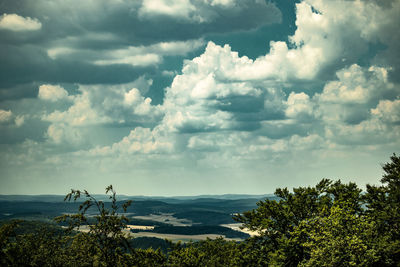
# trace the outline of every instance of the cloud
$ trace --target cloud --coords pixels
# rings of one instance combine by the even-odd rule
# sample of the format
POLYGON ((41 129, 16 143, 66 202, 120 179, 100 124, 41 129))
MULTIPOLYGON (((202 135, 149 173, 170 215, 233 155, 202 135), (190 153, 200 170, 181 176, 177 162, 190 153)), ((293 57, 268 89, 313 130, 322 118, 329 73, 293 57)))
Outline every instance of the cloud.
POLYGON ((164 56, 175 56, 179 55, 183 56, 197 49, 203 45, 203 40, 189 40, 191 41, 164 42, 156 44, 149 46, 141 46, 137 47, 131 46, 123 49, 113 50, 108 51, 98 56, 99 58, 103 57, 105 59, 99 59, 94 61, 94 64, 100 65, 119 64, 129 64, 133 66, 144 66, 157 64, 161 62, 164 56))
POLYGON ((181 18, 190 19, 190 14, 197 9, 191 4, 190 0, 180 0, 176 1, 160 0, 143 0, 142 6, 140 8, 138 14, 142 17, 158 15, 163 15, 181 18))
POLYGON ((322 102, 333 103, 351 103, 355 104, 360 103, 366 103, 374 97, 379 97, 389 90, 393 90, 394 85, 388 81, 388 73, 387 69, 380 67, 372 66, 366 70, 355 63, 348 68, 341 69, 336 74, 338 81, 333 81, 329 82, 325 85, 322 93, 318 96, 322 102))
POLYGON ((17 127, 21 127, 25 122, 25 116, 23 115, 19 115, 21 116, 16 116, 15 121, 16 128, 17 127))
POLYGON ((198 133, 194 135, 189 138, 186 146, 190 151, 203 152, 220 152, 229 154, 236 150, 240 150, 245 145, 247 141, 251 142, 251 140, 254 136, 248 132, 217 132, 215 133, 198 133))
POLYGON ((0 29, 1 29, 20 32, 21 31, 36 31, 40 29, 41 29, 42 25, 40 21, 39 20, 35 18, 25 17, 20 16, 16 14, 8 14, 4 13, 0 18, 0 29))
POLYGON ((162 63, 164 57, 169 56, 184 56, 198 49, 204 45, 204 41, 200 39, 198 40, 194 40, 170 42, 163 42, 147 46, 131 46, 115 49, 96 50, 57 46, 51 48, 47 50, 47 54, 51 59, 55 60, 59 59, 76 58, 84 56, 88 62, 95 65, 104 66, 116 64, 123 64, 130 65, 134 67, 147 66, 153 66, 162 63))
POLYGON ((187 148, 191 149, 192 150, 203 151, 210 152, 214 151, 218 151, 220 143, 215 140, 215 135, 210 136, 210 135, 205 138, 198 135, 196 135, 191 137, 188 141, 187 148))
MULTIPOLYGON (((19 14, 39 18, 46 23, 42 30, 31 34, 18 34, 4 30, 0 52, 4 63, 0 69, 2 95, 10 95, 18 83, 27 92, 1 102, 1 132, 2 140, 31 140, 30 158, 24 161, 24 146, 8 146, 28 165, 43 168, 63 165, 72 172, 92 166, 85 174, 94 175, 105 170, 130 180, 137 167, 143 170, 144 178, 159 183, 158 177, 166 178, 176 176, 189 177, 226 177, 226 181, 231 181, 231 173, 259 185, 266 181, 281 180, 284 175, 291 176, 289 186, 304 174, 304 169, 317 170, 329 165, 335 176, 340 168, 330 160, 346 155, 340 163, 349 164, 351 156, 364 154, 364 158, 375 158, 399 145, 400 86, 393 77, 396 70, 398 11, 398 1, 384 4, 378 1, 338 1, 306 0, 296 4, 296 10, 283 10, 283 16, 273 3, 253 0, 214 0, 184 1, 177 7, 167 1, 88 1, 81 5, 75 0, 51 5, 44 1, 38 0, 35 4, 23 5, 19 14), (290 36, 275 35, 269 46, 265 42, 264 54, 255 58, 246 56, 237 44, 247 45, 245 38, 251 36, 251 40, 267 39, 259 33, 274 30, 274 26, 259 28, 272 23, 291 21, 290 12, 296 13, 295 25, 281 25, 276 28, 295 26, 290 36), (21 127, 19 136, 15 139, 16 125, 21 127), (268 170, 280 174, 272 177, 268 170)), ((17 4, 9 4, 7 13, 18 12, 10 9, 17 4)), ((311 171, 313 178, 322 174, 311 171)))
POLYGON ((83 139, 81 134, 79 130, 72 127, 70 127, 64 123, 54 123, 49 126, 47 130, 46 135, 50 141, 56 144, 60 144, 64 143, 71 144, 77 144, 82 143, 83 139))
MULTIPOLYGON (((225 68, 225 59, 229 60, 235 57, 235 53, 218 54, 212 53, 216 50, 219 50, 218 46, 210 42, 207 46, 206 50, 202 55, 184 63, 182 70, 182 74, 175 77, 170 87, 166 89, 165 97, 163 105, 165 111, 165 115, 162 125, 172 131, 187 132, 217 131, 222 130, 245 129, 249 127, 256 127, 257 121, 261 120, 264 115, 261 114, 265 103, 270 104, 266 101, 271 99, 274 93, 273 89, 269 91, 265 88, 265 84, 253 82, 237 82, 227 80, 220 76, 219 72, 225 68), (243 117, 249 117, 254 119, 250 124, 248 119, 243 119, 243 117)), ((227 51, 230 49, 226 46, 227 51)))
POLYGON ((380 99, 394 96, 399 94, 400 88, 388 80, 388 70, 382 67, 372 66, 366 69, 354 64, 347 68, 341 69, 336 73, 338 80, 327 82, 324 87, 322 93, 314 95, 314 100, 318 103, 319 107, 317 113, 322 116, 326 123, 340 121, 352 124, 356 124, 369 118, 369 109, 375 107, 380 99))
POLYGON ((325 137, 334 145, 332 146, 341 145, 350 148, 360 146, 374 146, 376 147, 387 144, 398 145, 400 127, 395 124, 393 125, 384 123, 378 118, 373 115, 370 119, 362 121, 361 123, 353 125, 351 124, 332 124, 325 128, 325 137))
POLYGON ((94 61, 94 64, 99 65, 123 64, 126 64, 134 66, 143 66, 154 65, 160 63, 161 59, 159 55, 155 54, 146 54, 144 55, 137 55, 125 57, 117 58, 119 59, 114 59, 98 60, 94 61))
POLYGON ((96 139, 90 136, 101 127, 124 127, 132 125, 139 126, 151 126, 155 124, 160 120, 163 113, 161 105, 151 105, 152 99, 142 95, 147 92, 152 83, 152 80, 147 80, 142 77, 131 83, 111 86, 103 85, 79 86, 76 94, 68 95, 65 89, 59 86, 44 86, 39 90, 38 99, 60 100, 67 97, 68 101, 54 108, 50 102, 48 110, 45 110, 41 116, 41 120, 50 123, 45 136, 57 144, 62 144, 63 142, 79 144, 96 143, 96 139))
MULTIPOLYGON (((127 154, 160 154, 169 153, 173 151, 174 145, 168 137, 164 136, 162 132, 157 129, 152 130, 148 128, 136 127, 134 130, 130 131, 129 135, 125 137, 119 142, 115 143, 111 146, 99 147, 94 148, 87 152, 90 155, 95 156, 103 156, 127 154)), ((86 152, 79 152, 85 154, 86 152)))
POLYGON ((377 107, 371 110, 371 114, 376 117, 380 120, 387 123, 400 125, 400 100, 398 99, 393 101, 387 100, 381 100, 377 106, 377 107))
MULTIPOLYGON (((262 75, 257 74, 257 70, 263 72, 268 71, 258 62, 274 62, 265 59, 279 54, 274 51, 254 61, 244 56, 240 57, 227 45, 222 47, 209 42, 203 54, 190 61, 186 61, 182 69, 182 74, 175 77, 170 87, 167 87, 164 102, 165 116, 160 127, 174 133, 194 135, 187 140, 187 148, 199 151, 218 151, 219 142, 210 137, 212 132, 216 136, 220 130, 226 133, 245 129, 252 132, 251 137, 247 137, 239 143, 248 148, 250 140, 258 135, 270 137, 267 148, 276 152, 292 149, 312 149, 312 145, 308 146, 298 146, 294 143, 309 140, 317 140, 321 145, 325 135, 331 142, 343 144, 350 131, 361 138, 355 144, 368 144, 371 139, 366 135, 381 136, 376 129, 389 130, 386 126, 376 126, 380 120, 369 111, 378 104, 379 99, 396 96, 400 89, 388 80, 388 69, 378 66, 362 67, 356 64, 340 69, 336 72, 337 80, 327 82, 321 92, 311 96, 303 92, 298 93, 292 92, 287 97, 279 88, 280 78, 267 76, 259 79, 262 75), (274 111, 286 115, 286 118, 279 116, 269 118, 266 114, 270 114, 274 111), (251 128, 243 126, 250 122, 258 126, 251 128), (206 139, 200 136, 204 132, 210 133, 206 139), (251 108, 246 110, 245 102, 251 108), (363 131, 364 135, 356 134, 363 131), (257 104, 260 99, 262 104, 257 104)), ((271 72, 280 73, 290 70, 293 66, 282 65, 282 68, 270 68, 271 72)), ((283 55, 288 55, 290 49, 284 46, 283 55)), ((297 80, 302 77, 297 75, 297 80)))
MULTIPOLYGON (((194 135, 187 140, 187 148, 198 150, 209 150, 217 145, 211 137, 207 139, 198 137, 202 132, 214 133, 246 130, 258 135, 276 139, 298 141, 313 136, 313 140, 321 140, 325 134, 330 137, 330 128, 343 129, 357 125, 364 121, 368 121, 371 115, 370 108, 377 104, 378 99, 395 92, 393 85, 388 80, 388 70, 382 67, 372 66, 366 70, 356 64, 345 65, 355 61, 367 48, 367 43, 374 39, 374 24, 368 22, 366 29, 351 21, 351 13, 347 9, 352 10, 357 4, 341 2, 334 6, 312 1, 305 1, 297 4, 297 29, 294 35, 289 38, 289 42, 271 42, 271 50, 265 55, 253 60, 245 56, 240 57, 229 45, 219 46, 210 41, 203 54, 191 60, 185 61, 181 75, 177 75, 170 86, 166 90, 163 106, 165 115, 159 127, 169 133, 194 135), (319 93, 291 92, 287 98, 280 87, 282 83, 289 87, 297 81, 302 80, 308 81, 318 80, 320 73, 332 66, 339 69, 336 74, 339 80, 328 82, 319 93), (334 7, 341 17, 328 9, 334 7), (355 53, 349 50, 354 44, 357 48, 355 53)), ((297 147, 292 144, 278 140, 270 145, 273 151, 284 151, 288 146, 297 147)), ((365 21, 372 7, 359 3, 363 8, 364 13, 358 15, 360 21, 365 21)))
MULTIPOLYGON (((56 144, 61 144, 65 143, 70 144, 80 144, 86 142, 87 135, 83 134, 84 127, 111 122, 112 119, 100 113, 95 109, 93 108, 89 92, 81 89, 81 93, 72 97, 71 96, 72 104, 67 110, 56 110, 42 116, 42 120, 51 123, 48 127, 45 136, 52 142, 56 144)), ((67 92, 60 86, 45 86, 40 88, 42 88, 42 94, 39 89, 39 98, 54 101, 64 98, 68 96, 67 92)))
POLYGON ((134 114, 143 115, 150 115, 156 113, 156 107, 151 105, 152 100, 150 99, 152 98, 145 98, 141 95, 139 90, 135 88, 132 88, 131 90, 124 94, 124 105, 128 106, 133 108, 133 112, 134 114))
POLYGON ((335 66, 342 67, 348 64, 357 62, 358 57, 367 52, 369 43, 377 39, 378 29, 383 30, 389 25, 380 22, 379 18, 385 14, 385 9, 355 1, 346 1, 331 3, 324 1, 304 1, 296 5, 296 24, 297 28, 293 36, 289 36, 289 42, 277 41, 271 41, 269 53, 252 60, 244 56, 240 57, 231 51, 229 46, 222 47, 209 45, 204 54, 218 58, 222 68, 218 71, 218 76, 231 80, 259 80, 272 79, 283 82, 300 79, 305 80, 311 80, 317 78, 324 72, 335 66), (355 19, 352 10, 361 8, 363 12, 358 12, 355 19))
POLYGON ((400 39, 397 30, 400 25, 398 18, 398 14, 400 11, 400 1, 386 1, 384 5, 381 1, 339 1, 341 2, 328 1, 310 0, 309 2, 315 9, 320 11, 324 15, 332 17, 333 21, 324 24, 324 27, 329 27, 336 23, 342 26, 336 29, 336 36, 341 34, 345 43, 339 51, 345 60, 359 56, 361 51, 365 51, 362 45, 355 43, 359 35, 362 39, 358 40, 364 42, 366 41, 373 44, 383 44, 387 48, 379 50, 373 61, 373 64, 386 67, 390 66, 393 67, 392 76, 395 80, 396 74, 400 69, 400 65, 398 48, 400 44, 400 39), (353 10, 359 10, 355 14, 353 10))
MULTIPOLYGON (((8 137, 9 133, 16 130, 20 127, 25 123, 25 115, 18 115, 14 114, 11 110, 6 110, 0 109, 0 126, 2 131, 5 136, 1 136, 3 140, 1 141, 7 143, 9 138, 8 137)), ((14 136, 19 134, 14 133, 14 136)))
POLYGON ((11 110, 4 110, 0 109, 0 123, 4 123, 9 122, 12 118, 13 114, 12 114, 11 110))
POLYGON ((215 6, 219 5, 224 6, 232 6, 238 2, 235 0, 202 0, 206 3, 212 5, 210 6, 215 6))
POLYGON ((3 63, 0 69, 0 87, 9 89, 29 83, 54 84, 94 84, 105 83, 112 84, 132 82, 143 74, 154 75, 163 71, 164 62, 172 72, 181 67, 182 58, 171 58, 171 56, 185 56, 189 53, 197 53, 197 49, 203 45, 202 40, 212 33, 224 33, 237 32, 258 28, 264 25, 281 22, 281 13, 274 4, 251 0, 240 1, 233 6, 226 1, 187 1, 195 7, 194 13, 208 20, 202 23, 194 23, 190 20, 177 19, 173 16, 158 14, 142 19, 138 14, 140 8, 147 1, 113 1, 111 7, 108 2, 102 1, 82 3, 76 0, 58 1, 50 5, 45 0, 37 0, 34 5, 26 0, 22 0, 21 4, 4 2, 2 6, 7 14, 15 13, 39 19, 46 25, 34 34, 19 34, 11 31, 3 32, 0 48, 0 55, 3 63))
POLYGON ((313 105, 310 100, 309 96, 303 92, 301 93, 297 93, 291 92, 288 98, 287 102, 287 106, 288 106, 285 112, 286 116, 290 118, 297 118, 303 116, 312 116, 313 112, 313 105))
MULTIPOLYGON (((362 8, 362 14, 357 14, 358 21, 365 21, 372 8, 364 3, 343 2, 332 4, 315 1, 304 1, 296 5, 296 21, 297 29, 287 42, 278 41, 270 43, 271 49, 268 53, 253 60, 245 56, 241 56, 228 45, 222 46, 209 42, 204 52, 192 60, 185 61, 181 74, 176 76, 170 86, 166 88, 163 104, 157 106, 136 87, 108 90, 81 87, 81 95, 75 96, 73 105, 67 111, 56 111, 43 117, 43 119, 55 123, 67 122, 70 126, 111 123, 123 123, 132 119, 151 118, 156 128, 172 134, 196 134, 204 132, 233 131, 248 131, 276 138, 284 138, 294 135, 307 135, 306 124, 315 119, 318 125, 347 123, 356 124, 368 119, 371 115, 369 111, 386 92, 393 92, 393 87, 388 80, 388 68, 373 66, 367 70, 353 63, 336 72, 338 80, 329 82, 315 96, 312 92, 290 92, 295 81, 318 81, 319 73, 330 66, 338 65, 334 69, 353 61, 367 49, 365 44, 377 38, 376 24, 368 22, 364 28, 351 21, 351 10, 359 4, 362 8), (356 53, 350 53, 349 47, 354 45, 358 48, 356 53), (386 88, 378 92, 374 87, 386 88), (290 91, 288 97, 283 91, 290 91)), ((116 49, 95 51, 88 58, 91 62, 105 66, 109 64, 158 64, 163 56, 184 55, 203 46, 202 38, 186 41, 160 42, 148 45, 134 46, 126 46, 116 49)), ((143 1, 139 10, 149 21, 160 15, 177 18, 181 15, 196 24, 208 23, 219 18, 208 15, 212 13, 207 6, 218 6, 227 12, 231 11, 240 12, 249 7, 254 8, 255 2, 247 1, 248 6, 240 4, 235 8, 232 1, 211 1, 195 2, 185 1, 181 7, 187 11, 173 14, 173 6, 156 11, 151 8, 156 2, 162 6, 167 5, 165 1, 143 1), (194 13, 204 15, 202 21, 194 19, 194 13)), ((48 50, 48 54, 55 59, 70 56, 81 51, 57 47, 48 50)), ((196 139, 189 139, 192 148, 196 147, 196 139)), ((379 7, 374 11, 381 14, 382 9, 379 7)))
POLYGON ((16 115, 10 110, 6 110, 0 109, 0 125, 8 125, 14 127, 20 127, 24 124, 25 120, 25 116, 23 115, 16 115), (14 124, 12 122, 13 120, 14 124))
POLYGON ((328 82, 323 89, 322 94, 316 94, 313 99, 318 107, 317 112, 321 119, 325 130, 325 136, 334 144, 346 145, 350 146, 359 145, 375 145, 391 143, 395 143, 398 138, 399 119, 397 115, 398 109, 398 99, 393 99, 399 96, 400 86, 389 81, 387 69, 381 67, 373 66, 366 69, 356 65, 337 71, 338 80, 328 82))
MULTIPOLYGON (((290 151, 292 152, 312 150, 317 150, 321 149, 326 148, 326 143, 320 135, 316 134, 312 134, 305 136, 301 136, 296 134, 287 138, 276 140, 268 138, 263 136, 259 137, 253 142, 249 146, 249 151, 252 153, 268 152, 275 153, 285 153, 290 151)), ((260 154, 256 154, 257 158, 260 154)))
POLYGON ((111 119, 106 117, 100 116, 93 108, 87 91, 83 91, 82 93, 74 98, 73 105, 69 107, 67 111, 59 111, 57 110, 47 115, 43 116, 43 120, 51 122, 66 123, 73 126, 78 126, 94 124, 105 123, 111 121, 111 119))
POLYGON ((63 88, 58 85, 56 85, 44 84, 39 87, 38 98, 44 100, 48 101, 55 102, 62 99, 66 99, 68 96, 68 92, 63 88))
POLYGON ((234 21, 234 18, 238 18, 241 16, 246 15, 246 21, 242 20, 242 24, 254 22, 251 20, 263 20, 258 16, 264 13, 264 15, 273 17, 274 19, 279 18, 273 11, 275 11, 272 4, 261 1, 253 0, 236 1, 228 0, 205 0, 201 1, 181 0, 177 1, 161 0, 144 0, 138 11, 139 18, 146 20, 152 19, 163 16, 171 18, 178 21, 184 21, 193 24, 208 24, 221 21, 234 21), (253 17, 247 16, 251 14, 253 17))

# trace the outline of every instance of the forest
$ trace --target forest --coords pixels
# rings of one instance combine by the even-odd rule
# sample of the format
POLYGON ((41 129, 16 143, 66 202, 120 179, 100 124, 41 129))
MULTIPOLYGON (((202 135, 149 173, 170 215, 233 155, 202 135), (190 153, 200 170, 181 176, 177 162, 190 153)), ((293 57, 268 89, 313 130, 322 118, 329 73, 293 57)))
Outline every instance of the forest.
MULTIPOLYGON (((82 199, 77 211, 56 217, 54 224, 36 223, 19 220, 4 221, 0 228, 0 266, 400 266, 400 157, 393 153, 388 162, 382 165, 383 174, 378 185, 367 184, 364 191, 357 184, 323 179, 315 186, 299 187, 292 190, 285 188, 276 189, 275 198, 258 201, 257 208, 234 215, 234 220, 243 224, 245 228, 258 232, 258 235, 249 237, 242 241, 228 241, 222 238, 188 243, 173 243, 168 241, 158 244, 158 249, 140 247, 123 232, 129 221, 123 212, 131 205, 131 201, 118 202, 115 190, 111 185, 105 189, 109 197, 108 205, 86 191, 72 190, 65 198, 66 203, 82 199), (88 225, 90 229, 86 232, 75 231, 80 225, 88 225), (88 216, 87 212, 94 209, 98 210, 94 216, 88 216)), ((171 226, 167 231, 182 232, 184 228, 171 226)), ((197 231, 201 232, 204 226, 198 226, 197 231)), ((160 242, 155 239, 148 242, 160 242)), ((160 224, 159 229, 166 227, 160 224)))

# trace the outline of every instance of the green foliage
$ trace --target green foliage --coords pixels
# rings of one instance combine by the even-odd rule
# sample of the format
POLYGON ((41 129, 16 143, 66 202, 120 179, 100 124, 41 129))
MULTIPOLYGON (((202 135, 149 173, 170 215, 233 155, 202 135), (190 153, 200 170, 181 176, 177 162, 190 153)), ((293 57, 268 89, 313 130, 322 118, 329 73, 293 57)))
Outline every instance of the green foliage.
POLYGON ((304 245, 309 237, 304 233, 295 233, 295 229, 305 220, 309 220, 318 216, 329 216, 329 212, 332 206, 339 203, 346 202, 348 207, 358 213, 361 209, 361 191, 354 183, 342 184, 340 181, 334 182, 324 179, 314 187, 304 187, 294 188, 292 193, 286 188, 276 190, 275 195, 281 200, 277 201, 271 200, 259 201, 257 209, 236 216, 235 219, 243 223, 246 228, 259 232, 260 237, 254 237, 252 249, 260 252, 258 254, 268 255, 262 264, 268 264, 288 266, 296 266, 306 258, 310 258, 310 253, 304 245))
POLYGON ((194 243, 190 243, 185 246, 178 243, 168 256, 167 266, 244 266, 244 262, 242 257, 242 253, 238 244, 231 241, 225 241, 222 237, 214 240, 207 239, 206 241, 201 241, 194 243))
POLYGON ((160 249, 165 255, 173 246, 172 242, 167 240, 154 237, 136 237, 129 240, 130 246, 133 248, 139 248, 145 250, 149 249, 150 248, 155 250, 156 249, 160 249))
POLYGON ((307 249, 309 253, 309 258, 304 259, 301 266, 371 266, 379 260, 375 247, 374 241, 380 238, 375 231, 375 224, 366 217, 361 215, 356 214, 346 207, 341 207, 340 205, 336 205, 331 208, 330 216, 323 217, 316 217, 309 220, 304 220, 295 230, 295 234, 306 234, 308 238, 304 245, 307 249))
POLYGON ((398 264, 395 266, 400 266, 400 157, 395 154, 391 155, 391 161, 383 165, 384 174, 381 180, 382 185, 380 186, 367 185, 367 192, 364 197, 364 200, 367 208, 366 213, 370 219, 376 223, 376 232, 381 236, 385 236, 385 241, 377 244, 379 250, 381 261, 378 263, 382 266, 388 266, 398 264))
POLYGON ((62 250, 60 250, 62 239, 58 232, 46 226, 39 228, 33 233, 17 234, 19 227, 25 223, 21 221, 14 221, 8 224, 4 224, 0 229, 0 240, 8 242, 2 242, 1 247, 2 254, 1 257, 1 266, 55 266, 60 265, 62 250))

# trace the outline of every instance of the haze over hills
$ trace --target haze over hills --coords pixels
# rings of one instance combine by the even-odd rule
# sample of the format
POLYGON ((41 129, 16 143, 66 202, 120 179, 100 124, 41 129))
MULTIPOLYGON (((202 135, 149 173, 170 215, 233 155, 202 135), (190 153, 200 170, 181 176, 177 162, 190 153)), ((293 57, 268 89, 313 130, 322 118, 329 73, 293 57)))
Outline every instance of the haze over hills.
MULTIPOLYGON (((119 204, 128 200, 133 200, 133 202, 126 212, 131 218, 142 216, 141 220, 154 221, 152 215, 163 216, 167 214, 175 219, 183 220, 187 220, 192 224, 215 225, 234 223, 231 215, 253 209, 257 207, 257 202, 266 198, 273 199, 277 197, 270 195, 224 194, 226 195, 210 195, 188 196, 165 197, 157 196, 135 196, 117 195, 117 200, 119 204)), ((64 202, 64 195, 0 195, 0 219, 6 219, 31 217, 33 216, 39 220, 43 219, 47 220, 66 213, 76 213, 80 204, 87 198, 83 197, 79 198, 76 204, 74 201, 68 202, 64 202)), ((110 206, 109 200, 109 196, 102 194, 95 194, 94 197, 98 200, 104 201, 106 207, 110 206)), ((170 217, 162 217, 161 221, 156 217, 156 221, 170 223, 170 217)), ((96 210, 89 209, 88 213, 95 214, 96 210)), ((135 223, 139 222, 135 218, 135 223)))
MULTIPOLYGON (((206 199, 230 200, 249 199, 261 199, 273 197, 275 195, 271 194, 256 195, 248 194, 225 194, 221 195, 206 195, 184 196, 174 196, 170 197, 160 196, 138 196, 118 195, 118 200, 161 200, 168 203, 174 203, 184 201, 206 199)), ((0 195, 0 201, 27 201, 50 202, 63 202, 65 195, 0 195)), ((109 200, 109 196, 102 194, 96 194, 92 195, 98 200, 107 201, 109 200)), ((81 202, 84 199, 80 199, 81 202)))
MULTIPOLYGON (((134 236, 145 237, 157 237, 162 239, 167 238, 177 241, 185 241, 217 237, 221 235, 227 238, 236 238, 242 240, 249 235, 242 232, 234 220, 232 215, 256 208, 258 201, 268 198, 273 199, 277 198, 272 195, 225 194, 221 195, 178 196, 174 197, 150 196, 135 196, 117 195, 117 203, 120 207, 126 200, 133 200, 132 204, 127 209, 125 213, 130 225, 140 228, 134 232, 134 236), (150 226, 152 230, 142 230, 139 226, 150 226)), ((82 196, 78 201, 64 202, 64 195, 0 195, 0 221, 7 221, 17 219, 54 223, 53 218, 65 214, 70 214, 78 212, 79 207, 86 198, 82 196)), ((107 209, 111 208, 109 195, 97 194, 93 197, 104 202, 107 209)), ((91 217, 99 212, 96 208, 92 207, 87 210, 87 214, 91 217)), ((120 208, 119 212, 123 212, 120 208)))

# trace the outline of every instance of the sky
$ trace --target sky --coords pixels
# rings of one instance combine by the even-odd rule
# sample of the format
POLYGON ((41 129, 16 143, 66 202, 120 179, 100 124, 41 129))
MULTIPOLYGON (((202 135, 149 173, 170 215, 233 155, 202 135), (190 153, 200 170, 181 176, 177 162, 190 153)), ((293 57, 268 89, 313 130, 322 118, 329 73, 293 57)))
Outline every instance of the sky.
POLYGON ((340 179, 344 182, 354 181, 362 187, 367 183, 378 184, 382 174, 381 166, 394 153, 400 153, 400 0, 275 0, 34 0, 0 0, 0 194, 64 194, 73 188, 101 194, 110 183, 120 194, 165 196, 236 193, 253 194, 273 193, 276 188, 314 185, 323 178, 340 179))

